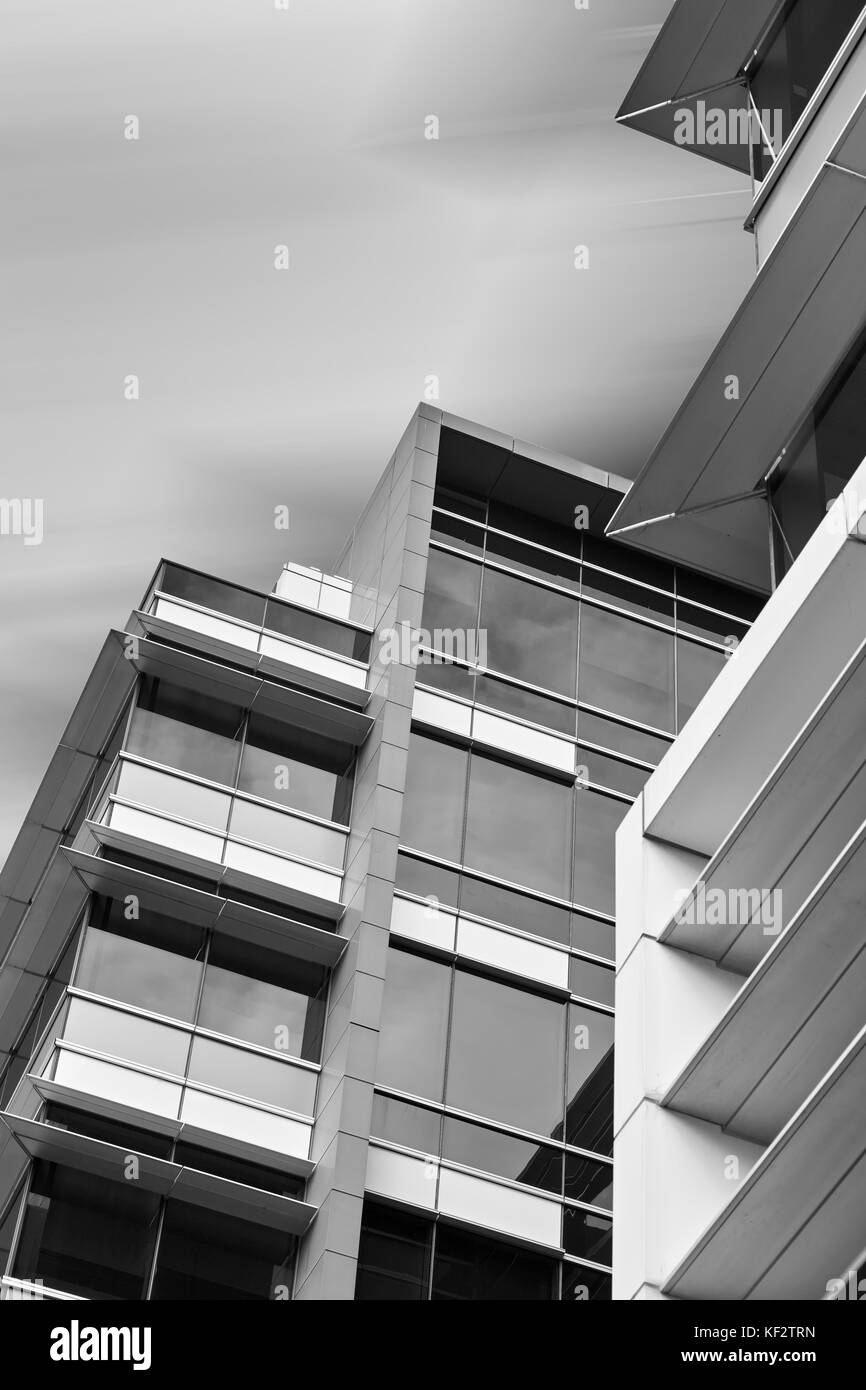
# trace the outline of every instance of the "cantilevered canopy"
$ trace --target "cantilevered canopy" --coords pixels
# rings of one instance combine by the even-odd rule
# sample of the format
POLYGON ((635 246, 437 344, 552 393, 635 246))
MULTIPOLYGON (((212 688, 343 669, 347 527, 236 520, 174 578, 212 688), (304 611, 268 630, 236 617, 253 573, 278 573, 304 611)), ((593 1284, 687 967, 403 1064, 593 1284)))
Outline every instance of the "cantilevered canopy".
MULTIPOLYGON (((677 112, 688 109, 694 112, 700 100, 708 107, 725 112, 730 126, 740 112, 748 112, 745 70, 763 36, 784 6, 784 0, 678 0, 669 16, 618 113, 617 120, 643 132, 674 144, 677 112)), ((692 151, 746 173, 750 172, 749 144, 729 141, 721 144, 696 144, 692 151)))
MULTIPOLYGON (((755 282, 675 418, 613 518, 607 533, 626 543, 692 565, 720 578, 766 591, 769 585, 768 514, 761 493, 762 481, 792 439, 860 333, 866 312, 866 180, 828 163, 824 168, 755 282)), ((844 138, 853 148, 863 134, 856 125, 844 138)))

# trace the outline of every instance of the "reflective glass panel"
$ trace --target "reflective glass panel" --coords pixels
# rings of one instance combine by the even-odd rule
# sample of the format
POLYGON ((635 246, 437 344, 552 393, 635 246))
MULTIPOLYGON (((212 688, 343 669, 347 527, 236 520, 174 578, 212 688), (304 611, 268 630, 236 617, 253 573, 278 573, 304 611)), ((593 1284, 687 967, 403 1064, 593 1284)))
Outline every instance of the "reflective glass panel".
POLYGON ((613 1170, 611 1165, 599 1163, 577 1154, 566 1151, 565 1158, 565 1196, 612 1211, 613 1185, 613 1170))
POLYGON ((563 1098, 562 1092, 564 1025, 564 1008, 557 1002, 463 971, 456 972, 446 1099, 449 1106, 542 1135, 552 1133, 562 1122, 563 1098))
POLYGON ((98 1053, 136 1063, 144 1067, 178 1076, 184 1075, 190 1039, 188 1032, 112 1008, 80 999, 71 999, 63 1038, 98 1053))
POLYGON ((242 940, 219 933, 213 937, 206 970, 198 1023, 216 1032, 311 1061, 319 1061, 328 975, 324 968, 282 952, 272 951, 242 940))
POLYGON ((615 959, 615 926, 613 922, 608 922, 583 913, 573 913, 571 921, 571 944, 574 949, 588 952, 611 960, 615 959))
POLYGON ((489 677, 478 675, 475 698, 479 704, 514 716, 573 737, 575 729, 576 711, 574 706, 550 699, 522 687, 489 677))
POLYGON ((230 795, 187 779, 124 760, 121 764, 115 789, 118 796, 138 806, 158 810, 192 823, 224 831, 227 825, 230 807, 230 795))
POLYGON ((569 1010, 566 1127, 564 1139, 573 1145, 606 1155, 612 1154, 612 1125, 613 1059, 614 1022, 613 1017, 579 1005, 570 1005, 569 1010))
POLYGON ((371 1135, 429 1155, 438 1155, 440 1150, 441 1113, 377 1093, 374 1096, 371 1129, 371 1135))
POLYGON ((433 1224, 429 1221, 367 1201, 364 1205, 358 1257, 358 1267, 355 1294, 355 1301, 427 1301, 428 1293, 433 1224))
POLYGON ((295 1238, 257 1223, 246 1222, 219 1212, 177 1201, 168 1201, 161 1235, 152 1295, 153 1300, 248 1301, 290 1297, 292 1288, 295 1238))
POLYGON ((672 595, 659 593, 632 583, 618 575, 586 566, 583 573, 582 596, 597 599, 601 602, 654 620, 672 625, 674 614, 674 601, 672 595))
POLYGON ((234 785, 240 749, 239 740, 244 718, 242 709, 151 677, 144 677, 125 748, 145 758, 229 786, 234 785))
POLYGON ((457 907, 459 876, 451 871, 406 854, 398 853, 396 884, 397 889, 416 896, 426 898, 435 897, 441 904, 457 907))
POLYGON ((468 867, 561 898, 570 898, 573 797, 573 787, 490 758, 473 755, 470 776, 465 851, 465 861, 468 867))
POLYGON ((91 924, 87 930, 78 964, 75 983, 81 989, 157 1013, 192 1022, 201 977, 204 933, 182 921, 141 909, 136 920, 126 920, 124 902, 112 899, 95 899, 91 911, 91 924))
POLYGON ((428 635, 432 646, 441 648, 442 644, 435 639, 436 631, 478 629, 478 603, 481 579, 481 566, 453 554, 431 548, 429 552, 421 627, 428 635))
POLYGON ((674 730, 674 638, 672 634, 584 604, 581 617, 579 697, 582 702, 663 730, 674 730))
POLYGON ((610 1266, 612 1255, 612 1219, 580 1208, 565 1207, 564 1211, 563 1230, 563 1244, 567 1253, 610 1266))
POLYGON ((251 715, 244 748, 238 785, 240 789, 264 799, 301 810, 324 819, 344 823, 349 820, 355 752, 346 745, 306 730, 261 716, 251 715))
POLYGON ((189 1067, 189 1079, 217 1089, 303 1115, 313 1114, 317 1074, 281 1061, 202 1037, 195 1037, 189 1067))
POLYGON ((468 750, 414 733, 410 737, 407 779, 403 805, 400 835, 402 843, 451 861, 460 861, 468 750))
POLYGON ((419 655, 416 671, 416 683, 420 686, 428 686, 447 694, 457 696, 470 701, 473 697, 475 682, 475 671, 446 661, 437 660, 423 650, 419 655))
POLYGON ((615 972, 600 965, 572 956, 569 963, 569 987, 572 993, 608 1006, 614 1006, 614 992, 615 972))
POLYGON ((441 1224, 437 1228, 432 1290, 432 1299, 439 1301, 547 1301, 555 1298, 557 1267, 554 1261, 497 1241, 491 1240, 441 1224))
POLYGON ((574 900, 582 906, 613 915, 615 908, 615 833, 631 804, 578 787, 575 805, 574 900))
POLYGON ((370 648, 370 635, 316 613, 292 606, 275 598, 268 598, 265 619, 266 628, 283 636, 295 639, 307 645, 320 648, 337 655, 364 662, 368 660, 370 648))
POLYGON ((503 887, 464 875, 461 881, 460 908, 462 912, 514 927, 533 935, 568 944, 569 934, 568 911, 555 905, 503 887))
POLYGON ((168 563, 164 568, 157 585, 163 592, 201 606, 255 625, 260 625, 264 614, 265 600, 264 596, 168 563))
POLYGON ((159 1198, 132 1183, 108 1181, 103 1177, 37 1160, 25 1211, 24 1222, 12 1270, 14 1278, 32 1281, 40 1279, 49 1287, 90 1299, 111 1300, 141 1300, 144 1296, 156 1231, 159 1198))
POLYGON ((580 768, 579 778, 585 786, 602 788, 621 792, 631 797, 636 797, 639 793, 651 774, 650 770, 640 768, 610 757, 579 744, 577 752, 577 763, 580 768))
POLYGON ((451 967, 405 952, 389 949, 378 1051, 377 1080, 382 1085, 437 1101, 442 1100, 451 980, 451 967))
POLYGON ((487 632, 487 663, 490 668, 518 678, 534 685, 574 697, 578 622, 578 607, 576 599, 486 567, 483 582, 480 627, 487 632))
POLYGON ((563 1158, 562 1151, 528 1141, 468 1122, 445 1117, 442 1157, 455 1163, 561 1196, 563 1158))
POLYGON ((578 734, 580 739, 656 766, 671 746, 670 741, 581 709, 578 716, 578 734))
POLYGON ((724 668, 727 659, 723 652, 678 638, 677 653, 678 728, 682 729, 716 678, 724 668))

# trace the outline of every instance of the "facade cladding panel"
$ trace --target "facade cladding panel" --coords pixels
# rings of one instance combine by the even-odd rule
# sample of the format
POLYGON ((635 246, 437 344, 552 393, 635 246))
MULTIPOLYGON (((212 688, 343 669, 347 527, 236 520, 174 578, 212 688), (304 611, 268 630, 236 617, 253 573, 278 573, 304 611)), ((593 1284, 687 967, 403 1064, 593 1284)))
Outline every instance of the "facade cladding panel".
POLYGON ((252 1299, 595 1300, 611 1298, 615 830, 758 612, 760 599, 630 552, 603 536, 625 485, 420 407, 330 578, 290 565, 270 597, 164 563, 138 612, 104 655, 61 748, 81 767, 61 813, 46 785, 24 830, 31 859, 17 845, 2 878, 6 1006, 0 1016, 0 1248, 5 1298, 29 1289, 86 1299, 252 1299), (141 1169, 135 1187, 124 1180, 130 1156, 141 1169))

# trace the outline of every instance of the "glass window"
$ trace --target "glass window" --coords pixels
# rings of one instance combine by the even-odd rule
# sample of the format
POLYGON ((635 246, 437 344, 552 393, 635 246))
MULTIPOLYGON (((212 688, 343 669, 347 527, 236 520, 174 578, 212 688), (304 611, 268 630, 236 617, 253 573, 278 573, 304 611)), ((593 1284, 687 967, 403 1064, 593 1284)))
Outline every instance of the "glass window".
POLYGON ((472 1123, 445 1117, 442 1158, 477 1170, 558 1195, 562 1194, 562 1176, 563 1158, 562 1151, 544 1145, 540 1145, 472 1123))
POLYGON ((522 687, 489 677, 478 675, 475 697, 479 704, 573 737, 575 729, 576 710, 574 706, 550 699, 522 687))
POLYGON ((169 1200, 166 1206, 152 1294, 154 1300, 246 1301, 284 1298, 291 1293, 295 1247, 295 1238, 259 1224, 245 1221, 209 1209, 169 1200))
POLYGON ((317 1074, 282 1061, 196 1035, 192 1046, 189 1067, 189 1080, 301 1115, 313 1115, 317 1074))
POLYGON ((348 823, 351 801, 355 753, 346 745, 311 732, 260 716, 251 715, 241 766, 239 788, 253 795, 339 823, 348 823))
POLYGON ((46 1108, 44 1116, 45 1123, 123 1148, 124 1153, 141 1153, 164 1159, 169 1159, 173 1144, 173 1137, 156 1133, 71 1107, 50 1104, 46 1108))
POLYGON ((612 1017, 580 1005, 570 1005, 569 1010, 569 1040, 567 1069, 566 1142, 591 1151, 607 1155, 612 1153, 612 1117, 614 1021, 612 1017))
POLYGON ((678 726, 681 730, 724 667, 727 659, 723 652, 678 638, 677 656, 678 726))
POLYGON ((184 1076, 190 1038, 188 1032, 114 1008, 77 998, 72 998, 63 1035, 65 1039, 98 1053, 128 1061, 176 1076, 184 1076))
POLYGON ((457 907, 459 876, 454 872, 401 852, 397 859, 396 889, 423 898, 435 897, 441 904, 457 907))
POLYGON ((483 525, 486 521, 487 511, 487 502, 452 489, 437 486, 434 495, 434 506, 438 508, 470 518, 483 525))
POLYGON ((147 759, 229 786, 234 786, 240 748, 239 740, 244 716, 240 708, 171 684, 159 678, 144 677, 126 743, 127 750, 147 759))
POLYGON ((564 1211, 563 1228, 563 1244, 567 1253, 602 1264, 610 1265, 612 1254, 612 1219, 580 1208, 565 1207, 564 1211))
POLYGON ((565 944, 569 941, 569 915, 567 910, 555 905, 503 887, 464 875, 461 881, 460 908, 462 912, 514 927, 527 933, 565 944))
POLYGON ((565 1158, 565 1196, 589 1204, 611 1210, 613 1193, 613 1169, 611 1165, 600 1163, 577 1154, 566 1151, 565 1158))
POLYGON ((487 634, 487 662, 490 668, 544 688, 574 697, 578 622, 578 607, 576 599, 486 567, 484 575, 480 626, 487 634))
POLYGON ((207 964, 198 1023, 216 1032, 311 1061, 318 1061, 320 1056, 328 972, 318 965, 219 933, 213 937, 207 964))
POLYGON ((287 814, 287 808, 270 807, 238 797, 233 804, 229 830, 232 839, 252 842, 256 846, 274 849, 317 864, 343 869, 347 839, 344 832, 316 822, 287 814))
POLYGON ((368 661, 371 641, 370 635, 311 611, 293 607, 287 603, 272 597, 267 600, 265 623, 266 628, 281 635, 344 657, 364 662, 368 661))
POLYGON ((156 586, 166 593, 195 604, 258 626, 262 622, 265 605, 264 596, 197 573, 172 564, 166 564, 156 586))
POLYGON ((571 945, 573 949, 584 951, 611 960, 615 960, 615 924, 611 921, 605 921, 583 913, 573 913, 571 920, 571 945))
POLYGON ((453 663, 434 659, 423 651, 419 653, 416 671, 416 684, 430 687, 448 694, 468 700, 472 700, 475 686, 475 671, 453 663))
POLYGON ((714 613, 679 600, 677 604, 677 628, 679 632, 694 635, 721 645, 733 646, 732 638, 738 643, 748 634, 749 625, 724 614, 714 613))
POLYGON ((177 1143, 173 1157, 174 1163, 259 1189, 294 1199, 302 1198, 305 1184, 300 1177, 258 1165, 230 1155, 184 1143, 177 1143))
POLYGON ((121 764, 114 790, 119 797, 138 806, 165 812, 191 823, 223 831, 227 826, 231 802, 230 794, 167 772, 124 759, 121 764))
POLYGON ((608 1006, 613 1006, 615 974, 613 970, 578 957, 571 957, 569 964, 569 988, 572 993, 608 1006))
POLYGON ((668 592, 674 592, 674 566, 668 562, 644 554, 611 540, 597 537, 584 532, 584 559, 587 563, 668 592))
POLYGON ((755 622, 767 599, 735 587, 723 584, 693 571, 677 568, 677 594, 679 600, 688 600, 739 618, 748 623, 755 622))
POLYGON ((114 899, 94 898, 91 910, 91 924, 87 929, 74 983, 81 989, 180 1020, 192 1022, 201 978, 204 938, 201 930, 177 919, 139 908, 138 919, 127 920, 125 903, 114 899))
POLYGON ((562 1301, 610 1301, 612 1297, 612 1281, 610 1276, 593 1269, 566 1261, 563 1265, 562 1301))
POLYGON ((557 1270, 556 1262, 506 1244, 461 1231, 440 1223, 436 1235, 436 1249, 433 1272, 432 1295, 433 1300, 466 1301, 544 1301, 554 1299, 557 1270))
POLYGON ((466 749, 413 733, 410 737, 407 778, 402 810, 401 841, 407 845, 451 861, 460 861, 468 756, 466 749))
MULTIPOLYGON (((494 558, 511 568, 519 570, 527 575, 544 579, 571 590, 577 595, 580 589, 581 569, 577 560, 542 550, 489 530, 487 538, 487 558, 494 558)), ((556 541, 561 540, 557 534, 556 541)))
POLYGON ((581 615, 579 698, 583 702, 663 730, 674 730, 674 635, 584 604, 581 615))
MULTIPOLYGON (((515 508, 491 499, 488 522, 489 526, 515 537, 529 541, 577 560, 581 558, 583 533, 573 525, 564 526, 536 515, 522 508, 515 508)), ((563 511, 570 522, 574 515, 571 496, 568 503, 563 503, 563 511)), ((570 479, 567 485, 570 494, 574 480, 570 479)), ((597 496, 593 488, 593 495, 597 496)))
POLYGON ((52 1163, 36 1161, 22 1229, 12 1271, 14 1277, 29 1281, 42 1280, 46 1286, 92 1300, 141 1300, 145 1294, 156 1229, 159 1198, 132 1183, 117 1182, 52 1163))
POLYGON ((468 521, 461 520, 434 510, 431 523, 431 539, 441 541, 445 544, 479 556, 483 553, 485 532, 483 528, 468 521))
POLYGON ((584 907, 613 915, 615 910, 615 833, 630 807, 628 803, 595 793, 588 789, 578 787, 575 805, 574 898, 584 907))
POLYGON ((456 971, 448 1072, 447 1105, 540 1135, 552 1134, 562 1120, 563 1034, 563 1006, 558 1002, 463 971, 456 971))
POLYGON ((378 1049, 377 1080, 382 1085, 437 1101, 442 1101, 451 981, 451 967, 393 948, 389 950, 378 1049))
POLYGON ((580 744, 577 751, 577 762, 579 767, 586 770, 580 773, 581 785, 604 788, 622 793, 635 798, 639 793, 651 774, 650 769, 643 769, 599 753, 580 744))
POLYGON ((478 625, 478 604, 481 581, 481 566, 455 555, 432 548, 429 550, 421 628, 428 634, 433 645, 437 646, 435 631, 477 630, 478 625))
POLYGON ((602 602, 654 620, 672 625, 674 616, 674 601, 672 595, 658 593, 651 589, 642 587, 614 574, 586 566, 583 573, 582 596, 597 599, 602 602))
POLYGON ((355 1301, 427 1301, 428 1293, 433 1224, 429 1221, 367 1201, 364 1205, 359 1246, 355 1301))
POLYGON ((490 758, 472 755, 464 859, 470 868, 561 898, 570 898, 571 868, 573 787, 490 758))
POLYGON ((440 1150, 441 1115, 437 1112, 391 1097, 375 1093, 373 1103, 371 1135, 429 1155, 438 1155, 440 1150))
MULTIPOLYGON (((777 155, 783 141, 787 139, 817 88, 862 9, 862 0, 797 0, 787 6, 783 21, 773 41, 754 71, 751 81, 752 96, 759 111, 782 112, 782 129, 778 132, 777 155)), ((758 163, 757 174, 762 178, 769 170, 773 159, 765 153, 758 163)))
POLYGON ((581 740, 603 747, 612 751, 656 766, 671 746, 670 741, 580 709, 578 717, 578 734, 581 740))

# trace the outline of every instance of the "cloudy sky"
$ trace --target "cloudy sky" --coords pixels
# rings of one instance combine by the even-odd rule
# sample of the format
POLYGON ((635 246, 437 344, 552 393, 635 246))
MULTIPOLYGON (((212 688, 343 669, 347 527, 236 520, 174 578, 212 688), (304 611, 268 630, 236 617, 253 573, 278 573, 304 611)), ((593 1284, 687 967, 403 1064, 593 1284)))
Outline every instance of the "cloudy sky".
POLYGON ((258 587, 270 587, 284 558, 328 567, 433 374, 443 408, 629 476, 641 466, 755 273, 752 241, 741 229, 749 192, 741 177, 615 125, 613 117, 672 0, 591 0, 588 12, 568 0, 289 0, 286 11, 267 0, 8 0, 0 73, 4 262, 2 496, 44 499, 44 540, 37 547, 0 535, 0 862, 7 852, 108 627, 123 623, 162 555, 258 587), (290 537, 272 526, 275 506, 291 508, 290 537), (575 245, 590 247, 589 271, 574 270, 575 245), (276 245, 289 247, 289 270, 274 269, 276 245), (124 399, 124 379, 138 376, 140 399, 124 399), (438 117, 439 140, 424 138, 428 116, 438 117), (127 117, 138 117, 139 139, 125 139, 127 117))

